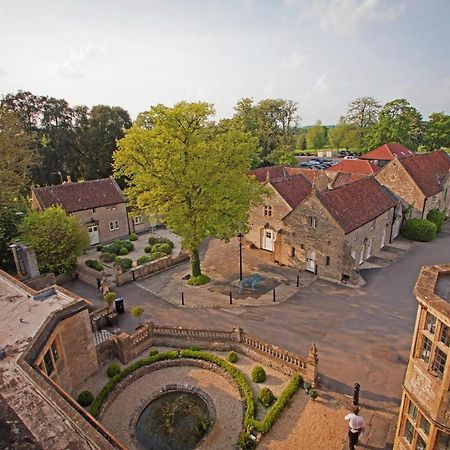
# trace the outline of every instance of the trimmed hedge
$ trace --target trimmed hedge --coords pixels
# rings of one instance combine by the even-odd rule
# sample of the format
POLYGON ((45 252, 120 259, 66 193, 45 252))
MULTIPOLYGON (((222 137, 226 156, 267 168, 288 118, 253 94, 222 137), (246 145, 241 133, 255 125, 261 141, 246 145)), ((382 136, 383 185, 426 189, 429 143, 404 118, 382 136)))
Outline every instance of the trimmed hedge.
POLYGON ((227 361, 229 361, 231 363, 236 363, 238 360, 238 356, 236 352, 232 351, 231 351, 227 353, 227 361))
POLYGON ((312 398, 310 399, 315 400, 318 396, 318 394, 316 390, 312 389, 311 388, 308 392, 308 395, 312 398))
POLYGON ((266 375, 265 371, 262 367, 258 366, 255 366, 252 371, 251 376, 252 380, 256 383, 260 383, 265 381, 266 377, 266 375))
POLYGON ((446 217, 445 212, 437 210, 438 209, 433 209, 429 211, 427 215, 427 219, 435 224, 437 228, 438 233, 441 229, 446 217))
POLYGON ((402 228, 402 235, 406 238, 410 240, 422 242, 428 242, 434 240, 436 236, 437 228, 436 224, 426 219, 413 218, 405 221, 402 228))
POLYGON ((146 255, 142 256, 137 259, 137 265, 140 265, 145 264, 152 261, 151 257, 146 255))
POLYGON ((266 387, 262 389, 261 390, 258 395, 258 400, 264 405, 262 406, 269 407, 274 402, 275 398, 272 391, 268 388, 266 387))
POLYGON ((129 240, 126 240, 121 243, 123 245, 121 246, 125 248, 129 251, 127 252, 131 252, 135 248, 133 243, 129 240))
POLYGON ((206 275, 202 274, 200 275, 195 277, 191 276, 187 282, 188 285, 195 286, 200 286, 206 284, 210 281, 210 278, 206 275))
POLYGON ((93 269, 98 271, 102 271, 103 269, 103 265, 102 265, 96 260, 86 260, 85 262, 86 266, 87 266, 93 269))
POLYGON ((80 405, 84 407, 88 406, 93 402, 94 398, 92 392, 88 391, 82 391, 79 395, 77 401, 80 405))
POLYGON ((171 254, 172 250, 172 247, 167 243, 157 243, 153 245, 152 248, 151 252, 153 253, 157 253, 158 252, 167 255, 171 254))
POLYGON ((129 258, 123 258, 118 261, 116 261, 116 265, 119 265, 123 270, 127 270, 131 269, 132 265, 132 260, 129 258))
POLYGON ((107 370, 107 374, 109 378, 112 378, 119 374, 121 371, 120 365, 116 363, 112 363, 108 366, 107 370))
POLYGON ((160 353, 159 352, 157 349, 151 349, 149 352, 149 356, 151 357, 156 355, 160 353))
POLYGON ((159 259, 165 256, 167 255, 165 253, 157 252, 153 252, 153 249, 150 257, 152 261, 159 259))
POLYGON ((160 241, 159 240, 157 237, 151 236, 148 239, 148 244, 150 244, 152 246, 160 241))
POLYGON ((99 244, 96 246, 96 250, 99 252, 101 252, 103 248, 103 244, 99 244))
POLYGON ((119 252, 119 255, 124 256, 128 254, 130 252, 126 249, 128 248, 122 247, 119 252))
POLYGON ((144 252, 147 253, 151 253, 152 249, 152 245, 148 245, 144 247, 144 252))
POLYGON ((102 250, 104 252, 112 253, 116 255, 118 255, 122 247, 122 243, 119 241, 114 241, 114 242, 108 245, 105 245, 102 250))
POLYGON ((129 237, 129 241, 134 241, 138 240, 138 235, 135 233, 131 233, 129 237))
POLYGON ((101 254, 100 259, 101 259, 106 262, 112 262, 115 260, 116 256, 116 254, 111 252, 105 252, 105 247, 103 247, 103 250, 101 254))

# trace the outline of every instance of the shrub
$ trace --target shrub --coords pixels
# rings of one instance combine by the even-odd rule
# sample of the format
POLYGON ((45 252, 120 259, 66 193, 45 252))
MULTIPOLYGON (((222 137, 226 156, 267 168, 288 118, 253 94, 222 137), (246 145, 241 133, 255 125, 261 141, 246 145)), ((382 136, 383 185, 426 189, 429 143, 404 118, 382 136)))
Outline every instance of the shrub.
POLYGON ((445 221, 445 212, 437 210, 438 209, 433 209, 429 211, 427 215, 427 219, 435 224, 437 228, 438 233, 441 229, 445 221))
POLYGON ((131 241, 127 240, 126 240, 121 243, 123 248, 124 246, 128 251, 129 252, 133 251, 135 247, 133 243, 131 241))
POLYGON ((132 260, 129 258, 122 258, 118 263, 119 266, 124 270, 129 270, 132 266, 132 260))
POLYGON ((147 253, 151 253, 152 249, 152 245, 148 245, 144 247, 144 252, 147 253))
POLYGON ((140 257, 137 260, 137 265, 140 265, 145 264, 152 261, 151 257, 145 255, 140 257))
POLYGON ((119 374, 120 374, 121 370, 120 365, 117 363, 112 363, 108 366, 107 370, 107 374, 109 378, 112 378, 119 374))
POLYGON ((118 265, 122 258, 120 256, 116 256, 114 260, 116 266, 117 265, 118 265))
POLYGON ((103 251, 109 252, 110 253, 114 253, 115 255, 119 254, 120 250, 122 247, 122 245, 120 241, 114 241, 114 242, 108 245, 103 247, 103 251))
POLYGON ((114 292, 110 291, 103 296, 104 301, 106 302, 108 306, 108 310, 110 309, 114 301, 117 297, 117 294, 114 292))
POLYGON ((174 247, 174 245, 173 241, 172 241, 169 239, 165 239, 163 242, 170 246, 173 250, 174 247))
POLYGON ((305 381, 303 384, 303 388, 308 391, 310 388, 311 390, 311 385, 310 383, 305 381))
POLYGON ((98 244, 96 247, 96 250, 99 252, 101 252, 103 248, 103 245, 102 244, 98 244))
MULTIPOLYGON (((114 253, 108 252, 102 252, 100 259, 101 259, 106 262, 113 262, 116 256, 114 253)), ((105 248, 104 246, 103 251, 105 248)))
POLYGON ((402 235, 406 238, 415 241, 424 242, 428 242, 433 240, 436 236, 437 228, 436 224, 426 219, 422 219, 414 218, 405 221, 402 228, 402 235))
POLYGON ((259 392, 258 399, 265 407, 269 407, 274 401, 275 400, 274 396, 272 392, 269 388, 264 388, 259 392))
POLYGON ((151 357, 156 355, 160 352, 156 349, 151 349, 149 353, 150 358, 151 357))
POLYGON ((316 390, 312 389, 311 388, 308 392, 308 395, 312 398, 310 399, 315 400, 318 396, 318 394, 316 390))
POLYGON ((79 395, 77 400, 80 405, 84 407, 88 406, 93 402, 94 398, 92 392, 88 391, 82 391, 79 395))
POLYGON ((172 247, 167 243, 156 243, 158 244, 154 244, 152 248, 152 253, 154 253, 159 252, 164 254, 167 255, 171 254, 172 250, 172 247))
POLYGON ((260 383, 265 381, 266 377, 266 375, 265 371, 262 367, 258 366, 255 366, 252 371, 251 376, 252 380, 256 383, 260 383))
POLYGON ((135 233, 131 233, 129 237, 129 241, 134 241, 138 240, 138 235, 135 233))
POLYGON ((200 351, 200 348, 197 346, 194 345, 190 347, 190 350, 193 351, 200 351))
POLYGON ((126 249, 128 248, 122 247, 119 252, 119 255, 126 255, 130 252, 126 249))
POLYGON ((238 356, 236 352, 232 351, 231 351, 227 353, 227 361, 229 361, 231 363, 236 363, 238 360, 238 356))
POLYGON ((102 271, 103 270, 103 266, 96 260, 86 260, 85 263, 87 266, 93 269, 98 271, 102 271))
POLYGON ((165 253, 157 252, 153 252, 153 250, 150 257, 152 261, 162 258, 163 257, 167 255, 165 253))
POLYGON ((159 242, 158 238, 153 236, 150 236, 148 239, 148 244, 153 245, 159 242))
POLYGON ((187 283, 192 286, 200 286, 206 284, 210 281, 210 278, 207 276, 203 274, 200 275, 195 277, 191 276, 188 281, 187 283))

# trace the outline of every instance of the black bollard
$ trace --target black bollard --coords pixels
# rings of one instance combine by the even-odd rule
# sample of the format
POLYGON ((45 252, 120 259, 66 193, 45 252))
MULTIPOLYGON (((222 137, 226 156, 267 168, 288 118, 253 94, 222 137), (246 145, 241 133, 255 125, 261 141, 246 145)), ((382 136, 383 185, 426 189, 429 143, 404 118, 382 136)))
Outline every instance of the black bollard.
POLYGON ((273 290, 273 302, 277 301, 276 300, 276 296, 275 287, 273 290))
POLYGON ((182 292, 181 295, 181 303, 184 307, 185 302, 184 304, 184 292, 182 292))
POLYGON ((297 275, 297 279, 296 286, 299 287, 299 277, 300 279, 299 275, 297 275))
POLYGON ((230 290, 229 297, 229 304, 232 305, 232 293, 230 290))
POLYGON ((360 385, 359 383, 355 383, 354 385, 353 400, 353 406, 357 406, 359 405, 359 401, 360 385))

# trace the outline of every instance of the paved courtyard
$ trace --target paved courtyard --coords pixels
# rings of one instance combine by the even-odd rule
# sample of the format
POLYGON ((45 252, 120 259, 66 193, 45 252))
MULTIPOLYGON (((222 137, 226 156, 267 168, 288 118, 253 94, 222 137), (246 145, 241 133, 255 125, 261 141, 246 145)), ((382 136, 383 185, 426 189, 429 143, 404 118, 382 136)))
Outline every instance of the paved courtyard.
MULTIPOLYGON (((137 304, 145 306, 144 319, 163 324, 197 327, 229 328, 240 325, 248 332, 294 352, 306 354, 311 342, 315 342, 319 352, 319 367, 321 388, 337 393, 337 398, 344 404, 347 396, 352 394, 353 382, 361 383, 361 400, 366 411, 371 411, 374 431, 386 437, 390 422, 382 419, 390 412, 398 412, 402 384, 411 342, 417 307, 417 302, 412 292, 421 266, 448 262, 450 253, 450 228, 448 223, 436 240, 430 243, 417 243, 388 267, 368 269, 361 272, 368 283, 358 291, 319 280, 297 290, 281 304, 256 307, 197 309, 177 307, 145 289, 137 283, 122 286, 116 289, 126 300, 127 308, 137 304)), ((76 281, 66 287, 88 298, 98 297, 96 290, 76 281)), ((128 315, 122 319, 120 326, 127 329, 137 325, 128 315)), ((145 283, 158 283, 165 273, 148 278, 145 283)), ((216 266, 224 265, 218 254, 216 266)), ((375 449, 383 447, 369 444, 365 447, 375 449)), ((284 448, 290 448, 286 442, 280 439, 284 448)), ((238 263, 231 270, 238 271, 238 263)))

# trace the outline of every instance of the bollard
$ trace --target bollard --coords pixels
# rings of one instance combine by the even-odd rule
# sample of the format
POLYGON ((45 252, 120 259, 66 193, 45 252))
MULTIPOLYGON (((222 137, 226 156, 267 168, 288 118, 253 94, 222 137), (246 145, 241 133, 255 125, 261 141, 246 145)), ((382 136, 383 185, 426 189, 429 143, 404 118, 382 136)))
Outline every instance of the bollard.
POLYGON ((181 303, 184 307, 185 302, 184 304, 184 292, 182 292, 181 295, 181 303))
POLYGON ((230 290, 229 297, 229 304, 232 305, 232 293, 230 290))
POLYGON ((359 401, 360 385, 359 383, 355 383, 354 385, 353 400, 353 406, 357 406, 359 405, 359 401))
POLYGON ((275 288, 273 290, 273 302, 275 302, 276 301, 276 297, 275 288))
POLYGON ((296 286, 299 287, 299 279, 300 279, 299 275, 297 275, 297 279, 296 286))

